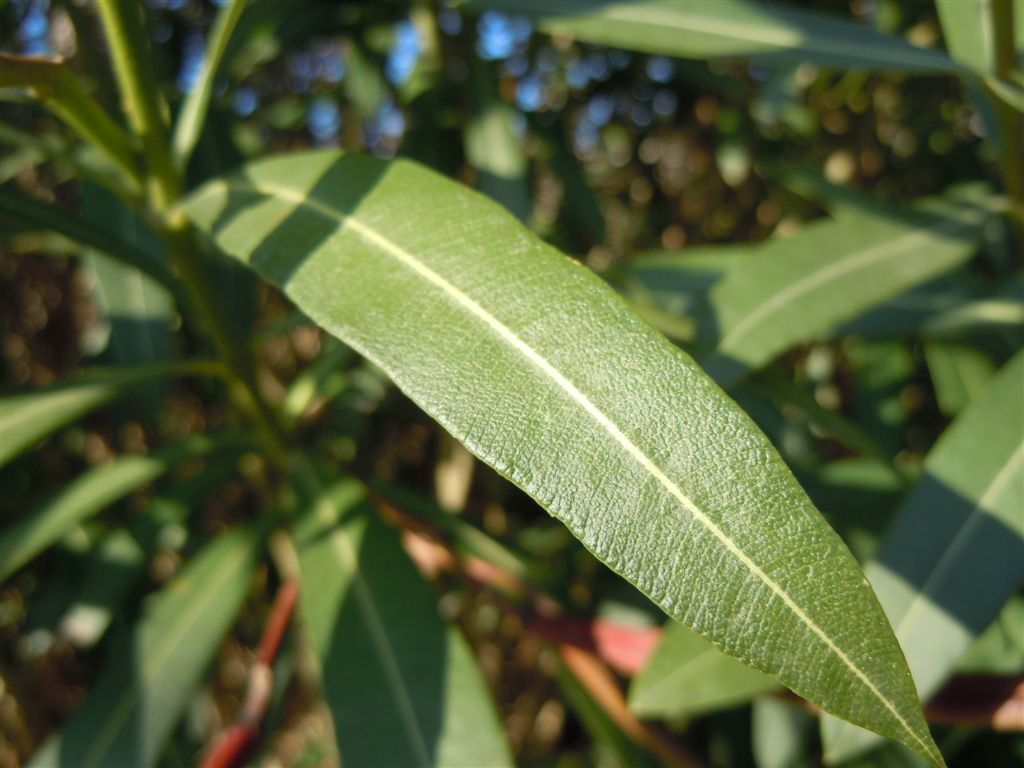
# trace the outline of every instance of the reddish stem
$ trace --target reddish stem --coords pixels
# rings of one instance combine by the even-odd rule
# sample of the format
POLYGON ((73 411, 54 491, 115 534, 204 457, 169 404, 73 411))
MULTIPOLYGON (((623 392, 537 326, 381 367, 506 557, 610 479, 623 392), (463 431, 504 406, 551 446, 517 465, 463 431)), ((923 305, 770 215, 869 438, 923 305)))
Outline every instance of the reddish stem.
POLYGON ((289 578, 281 584, 277 592, 259 643, 255 662, 250 671, 245 700, 236 722, 222 733, 201 764, 201 768, 233 768, 243 762, 259 736, 259 726, 269 706, 273 685, 272 667, 292 617, 299 592, 299 581, 289 578))

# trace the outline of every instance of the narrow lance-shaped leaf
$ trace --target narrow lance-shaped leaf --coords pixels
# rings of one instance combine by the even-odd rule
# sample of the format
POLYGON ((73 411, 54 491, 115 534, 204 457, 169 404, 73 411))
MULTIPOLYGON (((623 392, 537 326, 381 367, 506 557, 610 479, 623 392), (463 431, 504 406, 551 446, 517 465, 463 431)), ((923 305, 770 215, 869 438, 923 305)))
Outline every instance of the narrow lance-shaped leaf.
POLYGON ((36 226, 43 230, 56 232, 84 246, 95 248, 127 264, 137 267, 165 285, 174 287, 175 279, 167 266, 156 259, 150 254, 119 238, 103 228, 54 206, 50 206, 19 193, 8 186, 0 189, 0 216, 15 223, 36 226))
POLYGON ((332 715, 342 761, 350 766, 462 766, 472 768, 512 764, 497 715, 468 644, 455 627, 447 626, 438 613, 435 598, 402 549, 397 532, 385 526, 365 500, 365 492, 355 481, 344 481, 320 493, 296 531, 304 587, 301 598, 302 612, 322 675, 325 693, 332 715))
POLYGON ((205 186, 187 202, 187 211, 221 246, 278 286, 316 322, 380 365, 404 391, 481 459, 526 490, 612 568, 628 578, 672 616, 689 625, 731 654, 779 677, 785 684, 829 711, 907 743, 939 763, 898 646, 855 561, 797 484, 766 438, 690 359, 637 317, 602 280, 537 239, 499 205, 406 160, 390 163, 354 154, 313 152, 276 157, 246 166, 240 174, 205 186))
POLYGON ((248 592, 257 557, 259 537, 247 529, 237 528, 206 545, 172 582, 154 596, 140 621, 120 645, 116 645, 96 686, 59 735, 45 743, 29 764, 35 768, 66 766, 77 768, 101 768, 107 766, 154 766, 164 743, 174 728, 248 592))
POLYGON ((141 385, 161 378, 179 375, 221 375, 219 364, 203 361, 182 362, 158 363, 120 368, 90 370, 77 379, 71 379, 53 386, 0 398, 0 468, 4 465, 48 435, 117 397, 141 385))
POLYGON ((983 74, 992 74, 995 68, 995 50, 994 33, 991 22, 991 0, 935 0, 936 11, 942 27, 945 44, 951 55, 976 72, 983 74))
POLYGON ((215 439, 202 436, 194 436, 150 455, 129 455, 86 471, 21 520, 5 528, 0 539, 0 582, 6 578, 52 544, 59 540, 79 524, 117 500, 153 481, 179 462, 227 447, 245 444, 246 437, 228 434, 215 439))
POLYGON ((8 88, 27 89, 30 94, 45 105, 87 141, 104 154, 123 176, 123 181, 137 193, 140 179, 133 155, 133 138, 118 125, 102 107, 82 89, 80 81, 61 57, 19 56, 0 52, 0 97, 8 88))
POLYGON ((940 410, 951 419, 971 402, 977 400, 985 390, 995 371, 995 366, 989 356, 981 349, 961 342, 929 341, 924 344, 924 353, 940 410))
POLYGON ((989 215, 984 207, 970 207, 963 202, 936 201, 908 211, 883 215, 870 212, 850 213, 837 220, 812 223, 792 237, 773 241, 736 265, 709 291, 710 310, 702 325, 704 345, 715 349, 703 362, 705 369, 723 386, 730 385, 795 344, 826 335, 838 325, 908 289, 964 263, 973 254, 989 215))
POLYGON ((232 35, 250 0, 232 0, 222 6, 212 27, 207 45, 200 78, 186 99, 178 116, 172 141, 172 150, 176 162, 184 169, 201 134, 213 92, 216 76, 232 35))
MULTIPOLYGON (((922 698, 931 697, 952 671, 957 660, 996 616, 1024 579, 1024 352, 1020 352, 999 372, 982 397, 958 417, 927 456, 924 478, 903 506, 874 560, 865 569, 894 627, 912 669, 922 698)), ((838 762, 877 743, 876 736, 844 723, 828 720, 822 725, 827 757, 838 762)))
POLYGON ((494 9, 532 17, 543 31, 603 45, 649 53, 698 59, 744 57, 879 71, 935 72, 946 73, 958 71, 958 65, 939 51, 920 48, 863 24, 815 13, 745 0, 700 0, 696 2, 665 2, 654 0, 471 0, 464 6, 471 12, 494 9))
POLYGON ((629 686, 629 708, 642 717, 676 718, 709 712, 746 702, 755 696, 778 688, 778 682, 773 678, 747 666, 728 656, 683 625, 672 623, 667 626, 661 641, 645 667, 629 686))
POLYGON ((125 528, 116 528, 108 533, 91 552, 85 569, 78 580, 74 599, 60 619, 59 635, 79 648, 90 647, 99 641, 122 608, 134 587, 145 578, 149 557, 161 534, 169 527, 183 524, 197 504, 215 488, 222 487, 237 471, 237 454, 223 451, 207 458, 202 472, 167 486, 148 502, 144 511, 130 519, 125 528))

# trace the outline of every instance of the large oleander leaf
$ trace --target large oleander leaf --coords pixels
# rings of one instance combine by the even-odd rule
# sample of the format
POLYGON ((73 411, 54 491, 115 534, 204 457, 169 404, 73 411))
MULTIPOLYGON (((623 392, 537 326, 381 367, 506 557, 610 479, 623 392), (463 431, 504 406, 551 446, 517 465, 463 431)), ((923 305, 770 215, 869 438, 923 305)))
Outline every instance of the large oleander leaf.
POLYGON ((216 365, 200 361, 178 363, 156 363, 127 367, 91 370, 76 379, 71 379, 50 387, 0 397, 0 468, 22 452, 55 431, 69 424, 81 416, 140 385, 169 376, 195 374, 210 374, 219 370, 216 365))
POLYGON ((608 565, 634 583, 662 608, 730 653, 772 675, 829 711, 907 743, 939 763, 900 651, 882 613, 847 548, 814 508, 771 445, 743 412, 718 389, 691 359, 639 319, 601 279, 540 241, 498 204, 416 164, 334 152, 310 152, 266 159, 200 189, 186 203, 186 211, 222 248, 280 287, 309 317, 381 366, 405 392, 474 453, 532 495, 608 565))
MULTIPOLYGON (((1020 352, 996 375, 981 398, 965 409, 930 452, 924 464, 925 475, 902 508, 867 573, 894 626, 909 661, 922 698, 927 698, 939 688, 973 640, 983 632, 1024 580, 1024 352, 1020 352)), ((877 737, 840 721, 827 720, 824 727, 826 754, 833 760, 840 761, 877 743, 877 737)))
POLYGON ((754 255, 737 263, 708 293, 710 309, 701 328, 705 345, 714 349, 701 363, 722 386, 730 385, 795 344, 821 337, 841 324, 919 284, 963 264, 972 255, 981 238, 988 214, 984 206, 974 207, 961 200, 937 200, 921 204, 913 209, 882 214, 867 210, 808 225, 793 237, 775 240, 757 250, 754 255))
POLYGON ((151 482, 185 459, 202 456, 213 451, 247 444, 244 437, 229 433, 213 438, 196 435, 149 455, 125 455, 111 462, 89 469, 18 521, 5 527, 0 536, 0 581, 5 579, 49 546, 59 540, 77 525, 119 499, 151 482))
POLYGON ((258 555, 258 536, 244 528, 237 528, 208 544, 173 581, 157 593, 127 637, 115 648, 95 688, 61 732, 42 747, 29 764, 37 768, 67 766, 78 768, 100 768, 106 766, 154 766, 165 740, 170 735, 247 594, 258 555))
POLYGON ((296 530, 303 579, 302 612, 319 665, 342 760, 346 766, 462 766, 470 768, 512 765, 497 714, 470 648, 456 627, 447 625, 438 613, 435 597, 401 547, 397 532, 381 522, 356 481, 344 481, 322 492, 296 530))
POLYGON ((643 52, 697 59, 755 57, 763 61, 809 62, 826 66, 884 71, 957 72, 959 65, 939 51, 918 48, 897 37, 881 33, 867 25, 822 14, 744 0, 583 0, 470 0, 464 5, 471 13, 491 9, 532 17, 543 31, 583 41, 643 52))

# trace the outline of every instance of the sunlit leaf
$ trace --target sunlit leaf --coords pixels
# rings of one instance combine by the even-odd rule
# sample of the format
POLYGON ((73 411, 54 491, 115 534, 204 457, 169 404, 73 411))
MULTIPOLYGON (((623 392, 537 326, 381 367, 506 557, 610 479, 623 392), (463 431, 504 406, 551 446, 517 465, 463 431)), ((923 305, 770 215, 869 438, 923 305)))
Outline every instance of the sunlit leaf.
POLYGON ((983 207, 972 208, 961 201, 937 201, 885 215, 865 211, 807 225, 792 237, 777 239, 757 251, 756 255, 737 264, 708 293, 710 310, 701 327, 705 345, 715 350, 702 360, 705 368, 723 387, 736 382, 752 369, 759 368, 795 344, 826 336, 837 326, 896 295, 964 263, 974 253, 989 215, 983 207))
POLYGON ((380 365, 407 394, 483 460, 526 490, 611 567, 629 579, 672 616, 828 710, 906 742, 939 763, 899 650, 851 554, 814 508, 766 439, 689 358, 646 325, 596 276, 539 241, 499 205, 411 162, 389 163, 353 154, 314 152, 276 157, 248 165, 237 175, 205 186, 187 202, 187 211, 225 252, 241 259, 286 293, 308 316, 380 365))
POLYGON ((617 48, 696 59, 754 57, 762 61, 809 62, 825 66, 883 71, 930 72, 957 72, 958 65, 939 51, 920 48, 859 22, 772 4, 734 0, 715 0, 711 2, 660 2, 656 0, 470 0, 464 7, 471 12, 494 9, 532 17, 542 31, 617 48))
POLYGON ((223 4, 210 31, 202 66, 202 70, 197 82, 184 101, 176 122, 172 142, 172 152, 177 163, 182 167, 186 166, 202 132, 220 65, 233 33, 250 0, 233 0, 223 4))
POLYGON ((220 369, 217 364, 200 361, 191 362, 157 363, 129 367, 91 370, 77 378, 72 378, 53 386, 0 397, 0 467, 7 463, 48 435, 117 397, 143 384, 162 378, 181 375, 219 375, 220 369))
POLYGON ((228 434, 214 438, 194 436, 150 455, 126 455, 111 462, 88 470, 65 486, 37 508, 26 513, 22 519, 6 527, 0 537, 0 581, 4 579, 89 517, 101 511, 115 501, 153 481, 181 461, 207 454, 212 451, 245 444, 245 437, 228 434))
MULTIPOLYGON (((927 698, 938 689, 972 641, 983 632, 1024 579, 1024 432, 1024 351, 1001 370, 981 398, 958 417, 927 456, 924 477, 903 506, 874 560, 865 569, 889 616, 909 662, 921 696, 927 698)), ((839 762, 877 743, 877 737, 845 723, 828 719, 823 727, 826 755, 839 762)))

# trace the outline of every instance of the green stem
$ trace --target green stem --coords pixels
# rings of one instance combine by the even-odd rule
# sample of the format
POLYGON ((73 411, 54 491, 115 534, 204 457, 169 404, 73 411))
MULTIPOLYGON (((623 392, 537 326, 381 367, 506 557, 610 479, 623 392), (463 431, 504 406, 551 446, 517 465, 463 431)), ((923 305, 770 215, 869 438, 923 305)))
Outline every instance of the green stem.
POLYGON ((168 253, 189 292, 200 323, 207 331, 216 349, 232 374, 229 389, 232 400, 240 411, 250 420, 260 433, 270 452, 272 461, 279 467, 285 466, 286 452, 282 428, 277 415, 258 391, 255 360, 250 347, 235 331, 232 320, 224 310, 224 304, 208 274, 207 267, 193 229, 180 213, 170 216, 171 220, 161 233, 168 249, 168 253))
POLYGON ((106 0, 95 5, 106 36, 124 110, 133 130, 140 139, 148 171, 147 193, 155 210, 162 214, 177 200, 181 192, 181 180, 176 171, 168 150, 166 131, 168 110, 160 95, 147 43, 148 37, 142 15, 142 4, 134 0, 106 0))
POLYGON ((260 395, 256 382, 256 363, 249 346, 238 334, 211 278, 195 233, 176 205, 182 193, 183 179, 171 156, 167 131, 167 108, 161 97, 149 54, 141 3, 136 0, 105 0, 96 6, 106 35, 125 112, 133 129, 141 138, 147 173, 146 193, 171 261, 189 292, 200 323, 209 335, 217 351, 232 373, 228 391, 234 404, 259 432, 274 464, 284 468, 286 457, 283 434, 275 413, 260 395))

